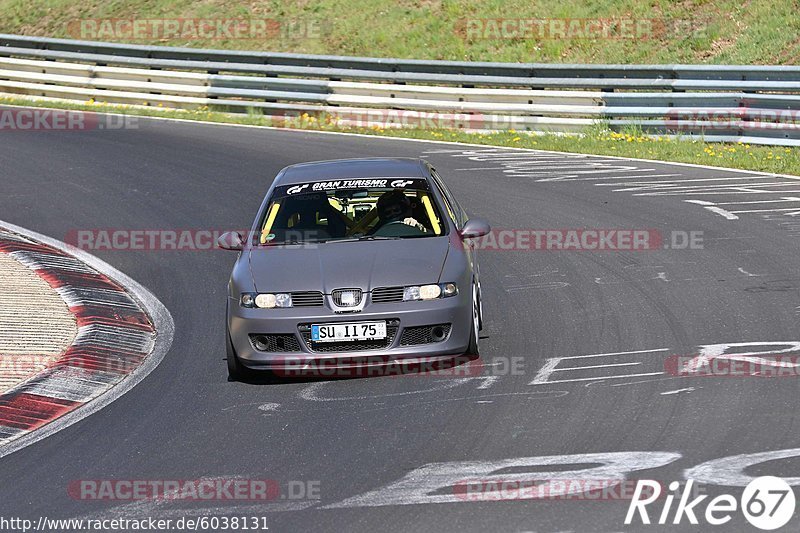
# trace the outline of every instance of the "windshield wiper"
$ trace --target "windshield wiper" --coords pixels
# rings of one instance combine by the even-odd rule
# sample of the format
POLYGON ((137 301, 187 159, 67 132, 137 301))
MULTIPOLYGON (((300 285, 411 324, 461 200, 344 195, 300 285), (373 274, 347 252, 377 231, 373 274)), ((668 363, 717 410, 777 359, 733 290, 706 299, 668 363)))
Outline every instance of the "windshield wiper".
POLYGON ((351 242, 367 241, 390 240, 399 240, 405 237, 388 236, 364 235, 366 236, 338 239, 325 239, 313 241, 301 241, 297 240, 281 241, 271 241, 267 243, 258 245, 259 247, 280 246, 295 246, 312 245, 328 243, 351 242))
POLYGON ((365 235, 360 237, 354 237, 342 239, 332 239, 326 242, 332 243, 345 242, 357 242, 361 241, 384 240, 397 240, 402 239, 402 237, 390 236, 365 235))
POLYGON ((267 243, 256 245, 259 247, 282 246, 298 246, 313 245, 320 244, 328 242, 328 240, 307 241, 295 240, 289 240, 287 241, 271 241, 267 243))
POLYGON ((363 236, 358 238, 358 240, 398 240, 403 238, 404 237, 394 236, 386 236, 366 235, 368 236, 363 236))

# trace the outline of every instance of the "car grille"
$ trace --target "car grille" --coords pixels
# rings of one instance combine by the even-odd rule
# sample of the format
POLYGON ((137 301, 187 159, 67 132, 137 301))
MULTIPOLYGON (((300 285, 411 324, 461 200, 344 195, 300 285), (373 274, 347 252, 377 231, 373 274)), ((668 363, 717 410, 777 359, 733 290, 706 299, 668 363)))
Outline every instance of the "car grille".
POLYGON ((301 352, 300 344, 296 336, 292 334, 250 334, 250 340, 251 344, 256 351, 271 352, 301 352))
POLYGON ((332 297, 334 304, 338 307, 353 307, 358 306, 361 302, 362 297, 362 293, 361 289, 355 288, 351 289, 337 289, 332 291, 332 297), (343 304, 342 298, 343 293, 353 293, 355 297, 355 301, 351 304, 343 304))
POLYGON ((401 302, 403 301, 404 287, 382 287, 373 289, 371 299, 372 303, 384 303, 401 302))
POLYGON ((452 324, 441 324, 439 325, 411 327, 404 328, 400 341, 400 346, 406 346, 426 344, 437 342, 442 342, 448 338, 452 324), (438 338, 434 339, 434 328, 441 328, 438 338))
POLYGON ((301 335, 306 346, 311 352, 318 353, 345 352, 386 349, 392 345, 397 334, 398 326, 387 325, 387 338, 381 339, 362 341, 329 342, 321 343, 312 343, 311 336, 310 324, 301 324, 300 329, 301 335))
POLYGON ((323 294, 320 292, 313 291, 311 292, 291 292, 293 307, 323 307, 323 294))

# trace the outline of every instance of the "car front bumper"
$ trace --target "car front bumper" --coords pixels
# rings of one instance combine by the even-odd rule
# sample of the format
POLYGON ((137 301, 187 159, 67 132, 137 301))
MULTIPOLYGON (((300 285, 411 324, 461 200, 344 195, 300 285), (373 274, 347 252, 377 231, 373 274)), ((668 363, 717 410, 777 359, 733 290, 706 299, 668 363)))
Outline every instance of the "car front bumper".
POLYGON ((276 309, 254 309, 241 307, 236 299, 230 298, 227 317, 231 343, 241 363, 251 369, 275 370, 306 367, 347 368, 397 364, 410 365, 445 361, 461 355, 468 349, 472 324, 471 293, 463 291, 456 296, 427 301, 402 302, 367 305, 363 312, 338 314, 333 312, 326 302, 324 307, 276 309), (333 351, 316 351, 315 347, 326 350, 332 348, 319 343, 312 344, 303 330, 311 324, 348 323, 366 321, 385 321, 389 324, 397 324, 390 342, 378 349, 350 349, 347 343, 337 343, 333 351), (404 331, 408 328, 439 325, 450 324, 449 334, 443 341, 401 346, 404 331), (298 345, 297 350, 272 352, 257 350, 251 340, 251 335, 294 335, 298 345))

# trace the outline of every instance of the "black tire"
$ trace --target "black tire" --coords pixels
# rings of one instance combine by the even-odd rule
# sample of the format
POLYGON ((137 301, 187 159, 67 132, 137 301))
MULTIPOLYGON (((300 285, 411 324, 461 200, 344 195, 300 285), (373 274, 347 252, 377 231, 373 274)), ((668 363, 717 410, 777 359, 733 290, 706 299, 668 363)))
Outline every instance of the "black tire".
POLYGON ((227 365, 229 381, 239 381, 247 377, 249 373, 247 368, 243 366, 236 355, 229 333, 226 326, 227 365))
POLYGON ((478 341, 480 321, 480 311, 477 287, 473 286, 472 311, 472 317, 470 331, 471 331, 469 345, 466 354, 470 357, 475 358, 479 357, 479 348, 478 341))

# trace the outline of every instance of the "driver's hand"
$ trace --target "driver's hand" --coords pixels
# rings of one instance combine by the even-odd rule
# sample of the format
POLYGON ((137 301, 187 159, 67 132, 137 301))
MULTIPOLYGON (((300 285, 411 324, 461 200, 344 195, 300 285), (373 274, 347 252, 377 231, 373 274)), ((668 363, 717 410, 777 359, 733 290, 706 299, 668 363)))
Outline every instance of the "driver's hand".
POLYGON ((408 217, 401 221, 405 224, 416 228, 423 232, 427 232, 427 228, 426 228, 412 217, 408 217))

